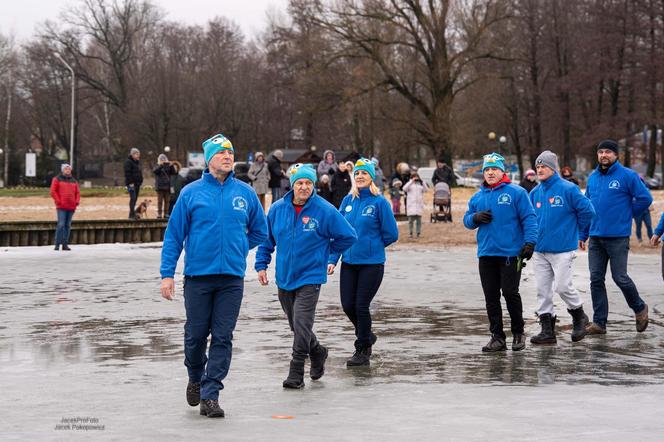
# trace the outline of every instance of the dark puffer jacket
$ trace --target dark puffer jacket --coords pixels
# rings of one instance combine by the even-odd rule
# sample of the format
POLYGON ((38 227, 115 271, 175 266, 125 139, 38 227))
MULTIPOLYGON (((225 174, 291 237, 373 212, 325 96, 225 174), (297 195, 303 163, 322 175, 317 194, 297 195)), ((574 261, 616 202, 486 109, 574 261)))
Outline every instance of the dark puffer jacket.
POLYGON ((143 178, 140 165, 140 160, 134 160, 130 155, 126 160, 124 165, 125 183, 128 186, 133 183, 135 186, 139 186, 143 183, 143 178))
POLYGON ((176 173, 175 169, 172 164, 167 162, 162 164, 158 166, 152 171, 155 176, 155 189, 159 191, 163 191, 170 190, 171 186, 171 176, 175 175, 176 173))

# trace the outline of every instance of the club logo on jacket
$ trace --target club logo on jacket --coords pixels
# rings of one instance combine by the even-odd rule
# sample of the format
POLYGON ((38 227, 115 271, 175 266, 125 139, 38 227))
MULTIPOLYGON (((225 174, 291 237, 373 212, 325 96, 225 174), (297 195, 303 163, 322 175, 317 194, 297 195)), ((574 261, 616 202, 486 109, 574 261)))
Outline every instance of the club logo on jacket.
POLYGON ((619 189, 620 187, 620 182, 617 180, 612 180, 609 184, 609 189, 619 189))
POLYGON ((373 217, 375 214, 376 209, 374 205, 367 205, 362 211, 362 216, 369 216, 373 217))
POLYGON ((542 205, 541 202, 538 201, 536 204, 536 208, 539 208, 537 209, 541 208, 542 205))
POLYGON ((316 231, 318 228, 319 223, 318 223, 317 219, 309 217, 310 216, 304 216, 306 217, 302 217, 303 227, 303 231, 316 231))
POLYGON ((501 205, 511 205, 512 201, 512 198, 510 194, 506 193, 502 193, 498 198, 498 204, 501 205))
POLYGON ((549 198, 549 202, 552 208, 553 207, 563 207, 564 204, 561 196, 555 195, 557 196, 551 197, 549 198))
POLYGON ((238 210, 246 212, 247 210, 248 203, 247 203, 246 199, 240 196, 235 196, 237 197, 234 197, 232 202, 233 208, 234 210, 238 210))

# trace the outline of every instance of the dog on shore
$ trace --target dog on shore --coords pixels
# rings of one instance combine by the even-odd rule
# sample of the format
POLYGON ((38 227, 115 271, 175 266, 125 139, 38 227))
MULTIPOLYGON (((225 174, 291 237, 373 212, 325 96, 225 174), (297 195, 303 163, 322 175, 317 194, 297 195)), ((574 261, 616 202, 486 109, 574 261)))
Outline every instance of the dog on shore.
POLYGON ((136 219, 138 220, 147 218, 147 212, 148 208, 151 203, 151 199, 145 199, 136 207, 135 212, 136 219))

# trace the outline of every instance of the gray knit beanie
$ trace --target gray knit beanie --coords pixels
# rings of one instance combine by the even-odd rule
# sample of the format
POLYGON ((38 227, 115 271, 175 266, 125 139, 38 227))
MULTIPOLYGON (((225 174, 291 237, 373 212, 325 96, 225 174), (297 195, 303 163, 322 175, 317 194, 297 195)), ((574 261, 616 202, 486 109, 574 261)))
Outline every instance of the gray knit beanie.
POLYGON ((542 165, 546 166, 550 168, 555 172, 559 172, 559 168, 557 155, 549 150, 544 150, 537 158, 535 164, 538 165, 542 165))

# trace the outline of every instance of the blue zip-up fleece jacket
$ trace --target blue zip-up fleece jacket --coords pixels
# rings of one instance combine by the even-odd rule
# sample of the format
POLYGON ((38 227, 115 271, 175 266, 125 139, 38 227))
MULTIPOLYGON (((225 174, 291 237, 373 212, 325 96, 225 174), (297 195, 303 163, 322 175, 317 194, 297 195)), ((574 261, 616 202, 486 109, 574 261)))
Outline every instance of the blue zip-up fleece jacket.
POLYGON ((201 178, 183 188, 171 214, 165 234, 162 250, 161 277, 173 277, 177 262, 184 245, 185 253, 185 263, 184 274, 188 276, 221 274, 245 277, 247 252, 263 242, 267 236, 267 228, 263 209, 256 194, 250 186, 234 178, 232 172, 222 185, 207 169, 201 178))
POLYGON ((464 225, 470 230, 478 228, 477 236, 478 246, 478 257, 487 256, 516 257, 525 243, 537 244, 537 223, 535 213, 525 189, 512 183, 501 183, 496 188, 491 188, 484 185, 469 201, 467 211, 464 217, 464 225), (491 223, 478 225, 471 219, 476 212, 490 210, 493 217, 491 223))
POLYGON ((659 223, 658 224, 654 231, 654 234, 660 237, 664 235, 664 212, 662 212, 659 223))
POLYGON ((585 240, 582 232, 586 232, 595 215, 595 211, 590 200, 583 195, 577 185, 561 178, 558 174, 554 173, 551 177, 537 185, 530 193, 530 198, 536 214, 538 223, 538 237, 535 251, 542 253, 561 253, 575 250, 578 246, 578 240, 585 240))
POLYGON ((286 195, 271 206, 267 216, 268 226, 268 237, 258 248, 255 267, 256 271, 267 269, 271 261, 271 255, 276 248, 276 283, 279 288, 290 291, 311 284, 324 284, 327 280, 327 265, 330 252, 341 253, 353 245, 357 239, 355 231, 335 207, 314 193, 307 201, 297 217, 293 203, 293 191, 289 191, 286 195))
MULTIPOLYGON (((356 231, 358 240, 352 247, 343 252, 342 261, 348 264, 382 264, 386 261, 385 248, 398 240, 398 228, 390 204, 382 195, 372 195, 369 188, 359 190, 359 198, 355 198, 349 194, 342 201, 339 210, 342 215, 356 231)), ((330 253, 329 264, 337 265, 340 253, 330 253)))
POLYGON ((586 196, 591 200, 597 215, 591 224, 589 230, 589 236, 606 237, 631 237, 632 223, 633 217, 639 215, 650 206, 653 200, 651 195, 636 172, 623 166, 619 162, 615 162, 608 170, 606 174, 600 173, 600 166, 588 177, 586 196))

